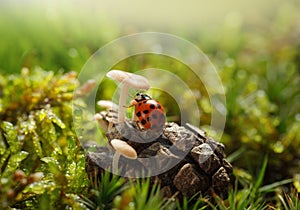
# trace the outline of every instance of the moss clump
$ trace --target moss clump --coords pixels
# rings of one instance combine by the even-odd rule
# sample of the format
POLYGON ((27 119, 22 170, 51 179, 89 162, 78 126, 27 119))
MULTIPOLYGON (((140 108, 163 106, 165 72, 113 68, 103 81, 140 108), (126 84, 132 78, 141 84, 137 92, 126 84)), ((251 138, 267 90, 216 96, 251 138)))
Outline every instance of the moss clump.
POLYGON ((85 155, 73 130, 72 125, 72 105, 73 91, 79 85, 76 78, 77 74, 73 72, 64 74, 60 73, 56 75, 51 71, 47 71, 37 68, 31 71, 23 68, 20 75, 0 76, 0 120, 0 175, 1 179, 0 186, 0 197, 1 209, 10 207, 25 208, 33 208, 37 209, 43 205, 47 204, 48 206, 64 208, 68 206, 73 207, 83 205, 77 202, 79 193, 84 193, 87 183, 87 177, 84 170, 85 164, 85 155))

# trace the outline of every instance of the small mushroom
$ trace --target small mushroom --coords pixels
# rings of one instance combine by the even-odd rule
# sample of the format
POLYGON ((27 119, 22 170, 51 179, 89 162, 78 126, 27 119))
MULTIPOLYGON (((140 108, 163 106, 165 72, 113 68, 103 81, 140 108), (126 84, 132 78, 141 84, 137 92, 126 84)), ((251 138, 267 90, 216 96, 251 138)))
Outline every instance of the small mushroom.
POLYGON ((124 141, 118 139, 114 139, 110 141, 110 143, 115 150, 125 157, 129 159, 135 159, 137 158, 137 154, 134 148, 124 141))
MULTIPOLYGON (((111 120, 108 120, 109 124, 107 126, 107 122, 105 122, 104 118, 101 114, 97 113, 94 115, 94 119, 97 120, 103 130, 106 132, 111 129, 114 123, 114 119, 112 117, 111 120)), ((97 103, 97 105, 101 107, 106 109, 108 111, 112 111, 110 110, 117 111, 118 109, 118 105, 117 105, 111 101, 107 100, 99 100, 97 103)))
POLYGON ((119 70, 111 70, 105 75, 108 77, 116 81, 121 82, 122 87, 121 90, 119 101, 119 107, 118 122, 122 123, 123 122, 125 121, 125 115, 126 99, 126 95, 127 97, 129 87, 135 88, 137 89, 146 90, 150 88, 150 85, 147 79, 143 76, 119 70))
POLYGON ((118 110, 118 105, 117 105, 111 101, 107 100, 99 100, 98 102, 97 100, 97 105, 104 108, 109 111, 110 110, 118 110))
POLYGON ((135 159, 137 158, 137 154, 134 148, 132 147, 124 141, 118 139, 114 139, 110 141, 110 143, 115 150, 116 150, 113 157, 112 168, 112 172, 115 174, 119 173, 118 172, 118 164, 120 156, 121 155, 129 159, 135 159))
POLYGON ((106 120, 105 122, 102 115, 98 113, 97 112, 94 116, 94 119, 98 122, 102 129, 106 132, 108 131, 109 125, 108 126, 106 120))
MULTIPOLYGON (((106 132, 110 131, 114 124, 116 124, 118 119, 117 120, 118 116, 118 112, 111 109, 108 112, 104 111, 99 112, 101 113, 96 113, 94 116, 94 118, 99 124, 103 130, 105 132, 106 132)), ((115 106, 117 106, 116 104, 115 106)))

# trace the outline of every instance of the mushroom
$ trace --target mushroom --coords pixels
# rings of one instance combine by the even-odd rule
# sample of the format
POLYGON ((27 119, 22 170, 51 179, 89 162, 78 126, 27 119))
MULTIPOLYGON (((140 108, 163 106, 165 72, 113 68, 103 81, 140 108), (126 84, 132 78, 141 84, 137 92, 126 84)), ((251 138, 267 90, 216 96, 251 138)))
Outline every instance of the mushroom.
POLYGON ((97 100, 97 105, 106 109, 107 110, 118 110, 118 105, 117 105, 111 101, 107 100, 99 100, 98 102, 97 100))
POLYGON ((110 141, 111 146, 115 149, 116 152, 114 153, 112 167, 112 172, 115 174, 119 173, 118 172, 118 164, 120 156, 121 155, 129 159, 135 159, 137 158, 137 154, 134 148, 130 146, 127 142, 118 139, 114 139, 110 141))
POLYGON ((110 141, 110 143, 114 149, 125 157, 129 159, 135 159, 137 158, 137 154, 134 148, 131 146, 126 142, 122 140, 116 139, 114 139, 110 141))
POLYGON ((97 120, 102 129, 106 132, 112 128, 113 124, 117 122, 117 117, 118 105, 117 105, 111 101, 107 100, 99 100, 97 103, 97 105, 107 110, 109 114, 110 113, 115 112, 116 114, 117 115, 103 117, 106 115, 102 113, 104 112, 97 113, 94 115, 94 119, 97 120), (107 122, 108 120, 108 124, 107 126, 107 122))
MULTIPOLYGON (((107 77, 112 79, 121 83, 121 91, 119 100, 118 115, 118 123, 122 123, 125 122, 125 116, 126 98, 128 94, 128 91, 129 87, 142 90, 147 90, 151 87, 147 79, 143 76, 119 70, 110 70, 106 75, 107 77)), ((116 151, 113 157, 113 164, 112 162, 113 173, 117 173, 118 167, 118 162, 121 154, 125 157, 131 159, 135 159, 137 158, 137 154, 134 148, 132 147, 124 141, 118 139, 114 139, 109 142, 116 151)))
POLYGON ((107 126, 107 122, 105 122, 102 115, 98 113, 97 112, 94 116, 94 118, 99 124, 104 131, 107 132, 109 127, 111 127, 110 124, 111 124, 110 122, 107 126))
POLYGON ((121 123, 125 121, 125 115, 126 99, 128 92, 129 87, 130 87, 143 90, 147 90, 151 87, 147 79, 143 76, 119 70, 111 70, 105 75, 108 77, 116 81, 120 82, 123 87, 122 86, 119 100, 119 104, 118 121, 121 123))

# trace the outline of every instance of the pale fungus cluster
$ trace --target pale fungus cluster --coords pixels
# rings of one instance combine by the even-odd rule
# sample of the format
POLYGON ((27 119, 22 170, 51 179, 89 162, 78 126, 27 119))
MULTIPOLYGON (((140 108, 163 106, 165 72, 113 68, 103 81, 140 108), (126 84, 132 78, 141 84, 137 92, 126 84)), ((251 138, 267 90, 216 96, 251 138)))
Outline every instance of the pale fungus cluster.
MULTIPOLYGON (((139 90, 148 90, 150 87, 149 81, 143 76, 119 70, 111 70, 105 75, 109 78, 118 82, 121 87, 119 102, 119 106, 109 101, 100 100, 97 104, 102 107, 107 109, 117 110, 118 116, 116 123, 124 123, 126 118, 126 110, 125 112, 126 104, 126 98, 128 95, 129 88, 133 88, 139 90)), ((113 172, 117 173, 118 169, 118 162, 121 155, 129 159, 137 159, 137 154, 134 148, 124 141, 119 139, 114 139, 110 141, 110 145, 114 148, 115 152, 113 160, 113 172)), ((100 124, 102 118, 100 114, 96 114, 95 118, 100 124)), ((107 131, 110 126, 106 127, 107 131)), ((105 126, 106 125, 100 125, 105 126)))

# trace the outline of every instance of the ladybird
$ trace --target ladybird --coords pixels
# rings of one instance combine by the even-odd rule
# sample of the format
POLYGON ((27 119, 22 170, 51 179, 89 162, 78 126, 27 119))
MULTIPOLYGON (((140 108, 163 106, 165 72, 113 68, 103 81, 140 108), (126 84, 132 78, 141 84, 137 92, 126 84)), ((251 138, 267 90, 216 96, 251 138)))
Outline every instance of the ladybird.
POLYGON ((162 105, 157 101, 153 100, 149 95, 142 93, 137 93, 135 99, 131 101, 130 105, 135 107, 135 112, 134 110, 135 116, 135 120, 147 130, 161 131, 165 123, 166 119, 164 109, 162 105))

